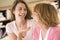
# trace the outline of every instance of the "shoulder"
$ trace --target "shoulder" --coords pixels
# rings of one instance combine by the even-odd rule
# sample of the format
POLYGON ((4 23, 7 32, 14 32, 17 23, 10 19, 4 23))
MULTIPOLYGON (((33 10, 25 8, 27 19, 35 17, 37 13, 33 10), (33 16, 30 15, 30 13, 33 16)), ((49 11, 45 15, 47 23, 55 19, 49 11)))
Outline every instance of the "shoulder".
POLYGON ((34 30, 33 34, 35 35, 39 35, 40 31, 40 28, 38 27, 37 26, 34 30))
POLYGON ((40 29, 39 27, 36 27, 33 32, 33 40, 38 40, 39 39, 40 29))
POLYGON ((13 27, 14 21, 11 22, 6 24, 6 29, 9 29, 13 27))
POLYGON ((11 22, 6 24, 6 26, 12 26, 13 25, 15 21, 13 21, 11 22))
POLYGON ((56 36, 60 36, 60 27, 58 26, 54 27, 51 27, 51 32, 54 36, 58 37, 56 36))
POLYGON ((11 33, 13 33, 12 29, 13 31, 13 25, 14 21, 13 21, 9 23, 7 23, 6 28, 6 32, 11 33))
POLYGON ((38 27, 37 27, 33 30, 35 31, 33 32, 38 34, 40 32, 40 28, 38 27))
POLYGON ((56 27, 51 27, 51 31, 50 34, 51 34, 50 36, 52 37, 52 39, 60 40, 60 27, 59 26, 56 26, 56 27), (53 35, 53 36, 52 36, 53 35))
POLYGON ((52 30, 60 32, 60 26, 56 25, 58 26, 52 27, 51 28, 52 30))

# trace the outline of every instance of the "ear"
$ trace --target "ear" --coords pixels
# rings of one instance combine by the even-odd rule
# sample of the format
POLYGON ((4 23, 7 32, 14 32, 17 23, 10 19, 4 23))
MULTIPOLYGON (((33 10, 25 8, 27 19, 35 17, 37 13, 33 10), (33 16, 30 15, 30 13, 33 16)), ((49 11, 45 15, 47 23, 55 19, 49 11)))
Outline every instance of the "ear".
POLYGON ((15 10, 13 10, 13 14, 15 14, 15 10))

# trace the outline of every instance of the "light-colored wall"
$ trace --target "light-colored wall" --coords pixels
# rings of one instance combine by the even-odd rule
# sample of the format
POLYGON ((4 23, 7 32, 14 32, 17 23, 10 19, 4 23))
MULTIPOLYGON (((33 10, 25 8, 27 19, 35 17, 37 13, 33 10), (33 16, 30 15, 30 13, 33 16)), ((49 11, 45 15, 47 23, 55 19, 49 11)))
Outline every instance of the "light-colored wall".
MULTIPOLYGON (((3 7, 9 6, 12 5, 15 0, 0 0, 0 8, 3 7)), ((28 3, 33 2, 42 1, 40 0, 23 0, 26 1, 28 3)))
POLYGON ((15 1, 13 0, 0 0, 0 7, 3 7, 13 5, 11 4, 15 1))
MULTIPOLYGON (((12 5, 15 0, 0 0, 0 10, 3 10, 10 9, 12 5)), ((24 1, 28 3, 26 4, 28 4, 31 9, 33 4, 34 6, 34 2, 35 3, 43 0, 25 0, 24 1), (30 7, 30 5, 31 5, 31 6, 30 7)))
POLYGON ((37 3, 40 3, 40 0, 39 2, 29 3, 28 5, 31 11, 33 11, 34 7, 37 3))

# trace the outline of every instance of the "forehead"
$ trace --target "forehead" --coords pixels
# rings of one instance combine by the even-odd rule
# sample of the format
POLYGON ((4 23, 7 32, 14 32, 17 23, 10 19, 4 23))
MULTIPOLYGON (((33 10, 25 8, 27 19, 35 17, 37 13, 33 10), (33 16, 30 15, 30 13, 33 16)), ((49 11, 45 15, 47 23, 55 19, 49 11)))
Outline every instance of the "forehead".
POLYGON ((18 7, 25 7, 27 6, 23 3, 19 3, 15 6, 18 7))

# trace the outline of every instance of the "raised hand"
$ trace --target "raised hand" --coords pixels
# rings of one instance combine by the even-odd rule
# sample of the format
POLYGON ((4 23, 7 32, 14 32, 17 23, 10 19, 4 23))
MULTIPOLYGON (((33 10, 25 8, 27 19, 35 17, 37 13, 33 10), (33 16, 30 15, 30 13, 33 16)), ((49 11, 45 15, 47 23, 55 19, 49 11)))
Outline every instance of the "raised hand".
POLYGON ((27 32, 28 30, 29 32, 30 27, 29 27, 25 29, 21 29, 18 35, 20 38, 24 38, 26 36, 27 32))

